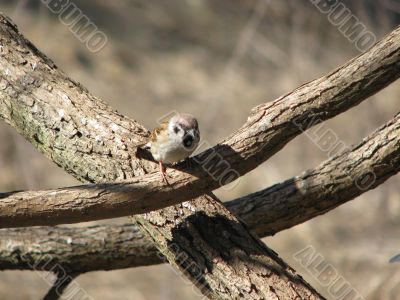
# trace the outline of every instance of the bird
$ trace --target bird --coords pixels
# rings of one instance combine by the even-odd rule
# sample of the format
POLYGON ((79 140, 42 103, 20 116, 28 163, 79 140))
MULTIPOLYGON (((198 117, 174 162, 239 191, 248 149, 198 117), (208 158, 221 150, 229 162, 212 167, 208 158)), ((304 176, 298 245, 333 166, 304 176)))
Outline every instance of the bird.
POLYGON ((194 152, 198 145, 200 140, 200 133, 197 119, 193 115, 186 113, 175 113, 171 118, 165 121, 158 127, 153 130, 148 141, 143 148, 150 151, 155 161, 159 162, 159 170, 161 174, 162 180, 168 183, 166 176, 166 171, 165 164, 170 164, 179 162, 189 157, 194 152))

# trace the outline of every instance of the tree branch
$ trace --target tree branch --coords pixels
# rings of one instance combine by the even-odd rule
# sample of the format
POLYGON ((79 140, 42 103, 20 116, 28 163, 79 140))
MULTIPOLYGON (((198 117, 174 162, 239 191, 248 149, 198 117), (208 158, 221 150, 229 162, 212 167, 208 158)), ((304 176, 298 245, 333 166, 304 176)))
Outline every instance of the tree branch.
MULTIPOLYGON (((148 132, 138 124, 112 111, 108 106, 91 95, 78 84, 69 79, 22 37, 10 21, 1 16, 0 32, 3 53, 0 66, 5 71, 1 81, 0 96, 3 100, 0 104, 0 116, 17 129, 41 151, 79 179, 92 182, 112 181, 139 176, 154 170, 154 165, 132 157, 133 150, 148 137, 148 132)), ((141 225, 155 241, 157 247, 171 263, 179 268, 210 298, 267 297, 316 299, 321 297, 268 248, 248 232, 244 226, 211 195, 199 197, 194 201, 136 217, 141 225)), ((262 105, 254 109, 247 123, 226 141, 197 157, 201 161, 206 159, 208 165, 215 166, 221 159, 234 167, 239 174, 244 174, 278 151, 295 136, 301 133, 301 129, 293 121, 303 124, 314 120, 315 124, 349 109, 399 77, 399 28, 369 51, 328 76, 305 85, 269 104, 262 105)), ((174 171, 174 182, 181 181, 197 192, 208 191, 221 184, 208 176, 199 178, 174 171)), ((201 175, 206 172, 198 166, 194 171, 201 175)))
POLYGON ((0 270, 42 270, 56 272, 60 266, 67 273, 84 273, 89 271, 118 269, 130 266, 143 266, 156 264, 166 261, 154 246, 153 241, 139 230, 138 226, 134 224, 117 225, 92 226, 79 228, 61 227, 43 227, 0 230, 0 270))
POLYGON ((269 236, 325 213, 350 200, 376 187, 400 171, 400 112, 394 118, 365 138, 356 146, 324 162, 317 167, 269 188, 250 194, 227 203, 228 208, 239 215, 259 236, 269 236))
MULTIPOLYGON (((337 156, 302 174, 266 189, 226 203, 227 208, 240 217, 254 231, 261 236, 269 236, 327 212, 344 203, 381 184, 400 170, 400 113, 394 118, 364 139, 361 143, 337 156), (362 181, 366 177, 374 180, 362 181)), ((83 272, 133 267, 162 263, 164 260, 150 239, 142 235, 135 224, 121 226, 117 225, 95 226, 84 228, 46 227, 4 230, 0 230, 0 269, 33 269, 32 265, 47 271, 54 269, 54 264, 44 264, 44 259, 50 255, 55 263, 59 263, 71 272, 83 272)))
MULTIPOLYGON (((0 106, 0 115, 16 128, 40 150, 81 180, 100 182, 142 174, 155 167, 150 163, 148 169, 142 160, 132 158, 128 152, 126 144, 135 145, 148 134, 142 128, 137 131, 134 123, 114 113, 103 103, 93 98, 77 84, 68 79, 45 60, 43 55, 37 55, 37 50, 17 32, 16 27, 7 19, 0 17, 0 33, 3 49, 7 54, 0 64, 7 65, 6 78, 3 82, 5 93, 0 95, 4 100, 5 105, 0 106), (137 172, 131 173, 126 171, 133 168, 137 172), (30 71, 41 70, 27 76, 30 71)), ((208 297, 215 299, 247 297, 267 298, 278 297, 282 299, 302 298, 307 299, 321 299, 322 297, 276 255, 254 236, 250 235, 245 227, 214 197, 208 195, 196 199, 198 203, 192 203, 190 211, 179 212, 179 219, 173 216, 172 211, 162 210, 166 215, 158 217, 153 213, 137 218, 141 225, 156 241, 157 248, 166 256, 170 263, 178 267, 208 297), (217 237, 223 235, 231 247, 217 239, 207 243, 195 233, 197 229, 207 228, 217 237), (198 219, 204 220, 199 228, 198 219), (161 223, 165 224, 164 228, 159 228, 161 223), (202 213, 195 216, 194 211, 202 213), (182 260, 183 255, 189 258, 182 260), (191 224, 188 229, 185 224, 191 224)))
MULTIPOLYGON (((139 176, 124 183, 87 186, 82 194, 82 186, 63 190, 7 194, 0 195, 3 199, 0 211, 0 227, 12 227, 71 223, 117 217, 148 212, 183 202, 208 192, 250 171, 274 154, 304 129, 326 120, 356 105, 400 76, 400 26, 368 51, 327 75, 304 85, 274 101, 254 108, 246 123, 235 133, 220 144, 196 156, 194 167, 184 172, 174 171, 168 185, 158 179, 159 175, 155 173, 139 176), (114 192, 114 197, 109 198, 109 192, 114 192)), ((137 143, 148 135, 145 129, 113 112, 104 104, 67 78, 62 73, 48 70, 49 63, 44 56, 37 52, 33 58, 47 64, 40 69, 26 71, 21 74, 30 58, 20 47, 9 45, 10 49, 2 48, 8 55, 0 63, 1 68, 8 71, 8 76, 1 76, 4 89, 0 90, 0 97, 5 99, 0 105, 0 116, 19 130, 44 153, 51 156, 54 161, 79 178, 103 182, 128 177, 129 171, 138 174, 142 162, 131 157, 128 149, 136 149, 137 143), (99 167, 104 167, 107 172, 98 177, 102 173, 99 167), (87 162, 90 158, 96 164, 91 166, 87 162), (10 53, 18 53, 14 59, 10 53), (53 104, 58 103, 58 112, 53 104), (136 134, 128 136, 131 130, 136 134), (131 163, 138 167, 133 170, 131 163), (22 65, 14 64, 20 60, 22 65), (116 174, 122 170, 121 176, 116 174)), ((154 166, 142 168, 142 173, 153 170, 154 166)))

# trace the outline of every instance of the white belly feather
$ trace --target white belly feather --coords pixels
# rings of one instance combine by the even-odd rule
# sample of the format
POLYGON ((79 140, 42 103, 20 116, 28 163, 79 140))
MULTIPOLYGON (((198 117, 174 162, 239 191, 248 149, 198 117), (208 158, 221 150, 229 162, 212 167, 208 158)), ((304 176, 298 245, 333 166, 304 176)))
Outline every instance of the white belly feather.
POLYGON ((178 162, 185 159, 193 153, 195 147, 193 147, 189 150, 184 147, 181 139, 169 139, 165 136, 158 136, 157 141, 151 143, 150 148, 151 146, 151 151, 153 156, 156 161, 160 161, 164 163, 171 163, 178 162))

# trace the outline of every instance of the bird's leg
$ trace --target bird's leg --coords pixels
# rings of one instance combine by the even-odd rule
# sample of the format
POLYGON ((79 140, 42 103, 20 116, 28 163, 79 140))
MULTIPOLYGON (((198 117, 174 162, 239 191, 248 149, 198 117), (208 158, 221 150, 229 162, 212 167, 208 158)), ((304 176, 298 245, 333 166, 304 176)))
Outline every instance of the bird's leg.
POLYGON ((166 169, 161 161, 159 163, 160 172, 162 177, 162 181, 165 181, 168 185, 168 182, 166 176, 166 169))

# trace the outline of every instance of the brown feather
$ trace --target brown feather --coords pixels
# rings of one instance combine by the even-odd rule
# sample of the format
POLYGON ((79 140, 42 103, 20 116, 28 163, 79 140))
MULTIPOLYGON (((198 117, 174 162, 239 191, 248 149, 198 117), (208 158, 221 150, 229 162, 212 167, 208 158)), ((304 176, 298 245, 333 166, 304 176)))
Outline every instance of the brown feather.
POLYGON ((154 142, 155 141, 156 141, 159 134, 167 128, 168 128, 169 124, 169 120, 166 120, 158 127, 153 130, 150 136, 150 141, 154 142))

